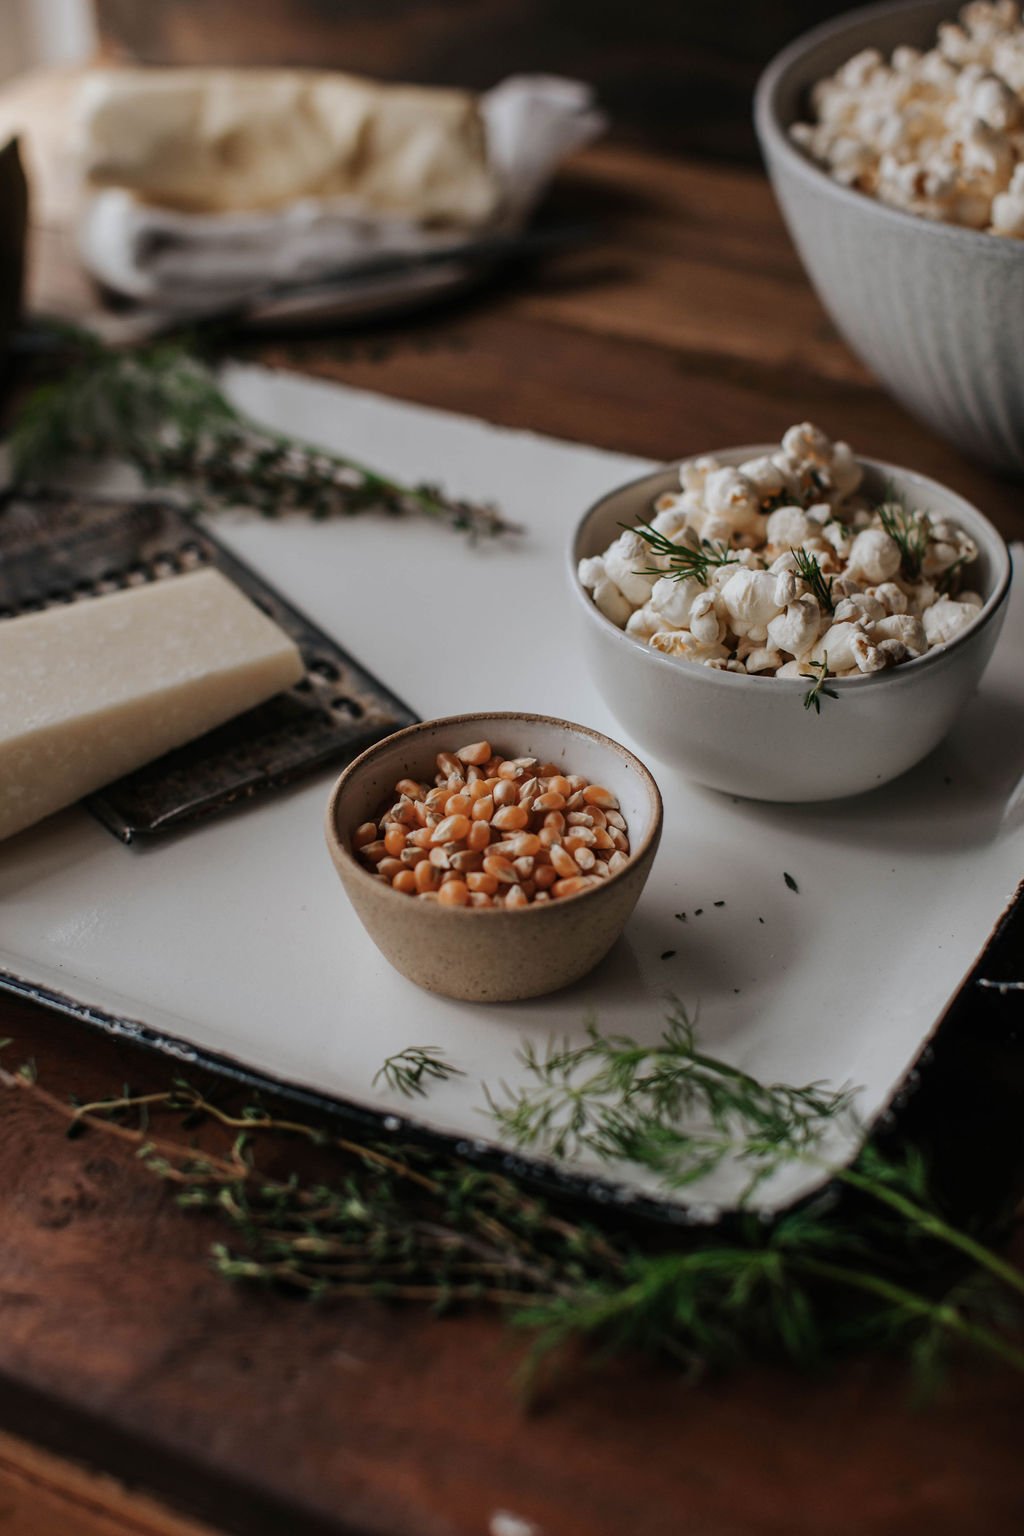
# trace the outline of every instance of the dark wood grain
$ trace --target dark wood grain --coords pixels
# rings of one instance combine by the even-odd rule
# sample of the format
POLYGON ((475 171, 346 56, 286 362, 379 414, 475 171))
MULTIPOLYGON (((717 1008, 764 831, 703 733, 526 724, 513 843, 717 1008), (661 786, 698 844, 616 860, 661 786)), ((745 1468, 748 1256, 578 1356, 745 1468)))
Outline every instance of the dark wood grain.
POLYGON ((389 78, 485 89, 509 73, 540 70, 584 78, 594 84, 620 135, 653 147, 755 161, 756 149, 748 107, 757 74, 775 51, 806 27, 849 8, 841 0, 735 0, 728 6, 697 4, 689 0, 529 0, 162 0, 158 6, 134 0, 95 0, 101 35, 110 52, 149 63, 291 64, 344 69, 389 78))
MULTIPOLYGON (((871 1362, 818 1381, 763 1370, 691 1390, 674 1373, 632 1360, 578 1379, 529 1416, 510 1382, 523 1345, 491 1317, 434 1318, 365 1302, 322 1310, 227 1286, 209 1272, 206 1254, 216 1229, 203 1218, 185 1216, 127 1148, 94 1135, 69 1143, 60 1118, 38 1101, 11 1089, 0 1096, 0 1426, 58 1456, 26 1506, 24 1459, 0 1450, 0 1516, 15 1510, 25 1533, 94 1532, 51 1502, 96 1491, 99 1536, 164 1530, 143 1500, 73 1472, 78 1459, 224 1530, 292 1536, 484 1536, 501 1508, 533 1521, 544 1536, 931 1536, 1005 1536, 1024 1527, 1024 1474, 1018 1448, 1024 1389, 1018 1379, 977 1367, 959 1371, 954 1391, 926 1412, 910 1411, 901 1373, 871 1362)), ((864 450, 933 472, 977 500, 1008 534, 1024 535, 1019 491, 973 467, 890 404, 839 342, 804 281, 764 183, 753 173, 715 171, 615 147, 585 155, 556 191, 557 212, 608 209, 613 224, 603 244, 425 317, 364 334, 250 339, 240 349, 254 359, 524 427, 658 457, 776 436, 791 420, 810 415, 864 450)), ((1024 1161, 1024 1066, 1012 1000, 985 1025, 942 1036, 933 1067, 902 1122, 935 1148, 962 1213, 1007 1199, 1024 1161)), ((0 1034, 16 1037, 5 1059, 35 1058, 41 1081, 58 1096, 106 1094, 127 1079, 143 1090, 167 1085, 168 1064, 50 1013, 0 1002, 0 1034)), ((46 194, 31 287, 34 303, 82 314, 93 300, 70 261, 59 196, 46 194)), ((35 122, 29 162, 46 189, 59 185, 39 146, 56 137, 52 80, 0 99, 0 114, 35 122)), ((1020 960, 1020 939, 1010 935, 999 963, 1007 975, 1020 960)))

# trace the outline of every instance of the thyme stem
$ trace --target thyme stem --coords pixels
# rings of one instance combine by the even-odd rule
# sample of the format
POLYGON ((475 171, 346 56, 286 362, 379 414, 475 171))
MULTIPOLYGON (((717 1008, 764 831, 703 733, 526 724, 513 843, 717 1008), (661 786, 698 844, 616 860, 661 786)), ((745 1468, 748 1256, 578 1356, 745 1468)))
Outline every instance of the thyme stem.
POLYGON ((930 1236, 958 1250, 980 1267, 986 1269, 1005 1285, 1024 1296, 1024 1274, 968 1234, 953 1227, 936 1214, 908 1197, 878 1181, 866 1177, 852 1168, 835 1170, 834 1176, 842 1182, 887 1205, 909 1221, 918 1226, 924 1235, 930 1236))

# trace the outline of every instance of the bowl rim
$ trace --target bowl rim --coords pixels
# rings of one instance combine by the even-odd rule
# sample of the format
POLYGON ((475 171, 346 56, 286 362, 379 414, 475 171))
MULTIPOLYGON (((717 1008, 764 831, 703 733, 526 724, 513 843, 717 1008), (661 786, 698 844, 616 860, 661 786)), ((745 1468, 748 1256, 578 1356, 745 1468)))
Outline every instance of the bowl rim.
MULTIPOLYGON (((991 254, 995 260, 1024 260, 1024 242, 898 209, 865 193, 841 184, 792 140, 778 110, 777 95, 788 74, 820 45, 853 30, 873 18, 934 9, 939 0, 884 0, 879 4, 861 6, 818 24, 798 35, 769 61, 759 77, 754 94, 753 122, 766 160, 773 154, 784 160, 789 170, 814 186, 824 187, 852 209, 871 210, 878 217, 898 227, 930 230, 933 237, 991 254)), ((949 19, 955 20, 955 0, 949 19)))
MULTIPOLYGON (((632 871, 645 855, 656 847, 663 826, 664 806, 660 789, 651 771, 630 748, 592 727, 550 716, 528 711, 476 711, 415 722, 374 742, 347 765, 330 790, 325 815, 325 837, 333 856, 340 852, 348 866, 377 893, 397 901, 409 902, 405 894, 384 886, 362 866, 338 832, 337 815, 342 796, 353 780, 384 748, 437 727, 457 727, 487 721, 530 722, 557 727, 571 735, 581 735, 620 755, 638 775, 649 795, 652 807, 648 825, 637 848, 632 846, 625 866, 610 875, 597 886, 590 887, 571 898, 572 904, 598 897, 632 871)), ((473 915, 511 916, 519 920, 528 913, 543 914, 562 909, 562 902, 531 903, 521 908, 489 908, 445 907, 433 902, 421 904, 416 902, 413 909, 419 912, 430 912, 435 919, 473 915)))
MULTIPOLYGON (((951 641, 884 672, 846 678, 828 677, 828 687, 843 690, 900 686, 919 674, 922 668, 944 663, 955 650, 974 639, 990 624, 1007 599, 1014 569, 1007 541, 991 521, 960 493, 921 473, 885 461, 857 456, 858 465, 896 481, 909 480, 920 486, 933 487, 962 504, 991 534, 998 570, 994 575, 992 591, 982 606, 979 619, 951 641)), ((657 480, 694 456, 668 463, 610 489, 588 507, 575 526, 567 548, 571 586, 590 617, 637 653, 692 679, 700 678, 710 687, 761 689, 768 683, 792 694, 805 693, 813 679, 764 677, 697 665, 687 659, 651 649, 644 640, 628 634, 600 611, 579 579, 577 548, 589 521, 613 498, 657 480)), ((734 463, 778 451, 778 445, 755 444, 712 450, 706 456, 734 463)))

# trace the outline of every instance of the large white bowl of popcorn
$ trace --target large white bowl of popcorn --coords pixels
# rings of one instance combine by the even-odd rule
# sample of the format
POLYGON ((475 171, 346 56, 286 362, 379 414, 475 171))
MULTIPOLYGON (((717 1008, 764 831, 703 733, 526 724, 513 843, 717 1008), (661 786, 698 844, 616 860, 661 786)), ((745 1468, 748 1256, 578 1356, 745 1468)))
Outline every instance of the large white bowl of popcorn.
POLYGON ((571 577, 585 650, 594 677, 616 717, 638 743, 694 780, 720 790, 770 802, 844 798, 876 787, 913 767, 943 739, 981 678, 1004 621, 1012 569, 1004 540, 979 510, 942 485, 906 469, 860 458, 807 422, 788 429, 780 445, 730 449, 649 474, 603 497, 582 519, 570 548, 571 577))
POLYGON ((763 152, 787 224, 814 285, 845 339, 898 400, 938 433, 994 468, 1024 473, 1024 28, 1013 0, 979 0, 956 15, 955 0, 910 0, 858 10, 805 34, 772 61, 757 87, 755 118, 763 152))

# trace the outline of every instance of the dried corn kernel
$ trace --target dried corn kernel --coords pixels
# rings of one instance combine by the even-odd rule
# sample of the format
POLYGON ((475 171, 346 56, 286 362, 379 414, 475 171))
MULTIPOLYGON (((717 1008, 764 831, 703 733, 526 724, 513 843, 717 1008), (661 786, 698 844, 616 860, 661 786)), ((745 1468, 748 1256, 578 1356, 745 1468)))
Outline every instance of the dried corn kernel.
POLYGON ((624 820, 612 791, 529 756, 503 760, 486 741, 436 755, 433 785, 403 777, 395 786, 395 799, 376 822, 362 822, 352 835, 352 849, 377 878, 398 892, 452 907, 519 909, 538 901, 564 900, 595 886, 628 864, 629 844, 624 820))

